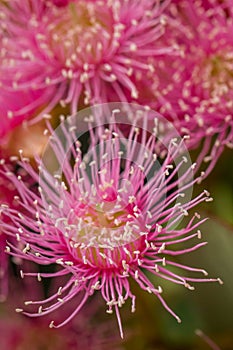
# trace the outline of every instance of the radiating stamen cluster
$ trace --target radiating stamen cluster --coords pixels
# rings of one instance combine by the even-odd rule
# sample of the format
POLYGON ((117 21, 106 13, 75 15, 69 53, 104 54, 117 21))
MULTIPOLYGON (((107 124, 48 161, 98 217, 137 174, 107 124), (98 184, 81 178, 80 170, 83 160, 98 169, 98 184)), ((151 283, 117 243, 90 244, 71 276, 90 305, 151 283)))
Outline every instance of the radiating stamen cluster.
MULTIPOLYGON (((77 257, 82 259, 85 264, 89 263, 92 267, 118 268, 122 259, 121 246, 129 253, 125 255, 125 261, 132 259, 133 251, 137 251, 141 244, 140 233, 142 229, 142 213, 135 203, 136 198, 132 186, 133 175, 134 171, 132 166, 130 170, 132 174, 128 179, 122 174, 123 179, 118 182, 116 178, 107 179, 105 175, 110 173, 109 166, 114 167, 113 171, 120 171, 116 168, 121 165, 121 158, 115 158, 110 164, 109 160, 99 171, 94 160, 85 165, 90 167, 93 174, 92 181, 94 181, 94 175, 99 174, 99 179, 95 179, 96 182, 91 185, 91 189, 84 181, 82 174, 83 164, 81 158, 76 157, 73 184, 77 178, 79 183, 75 185, 75 193, 79 193, 79 198, 78 202, 70 203, 70 210, 62 220, 60 217, 56 220, 56 226, 65 233, 69 240, 70 246, 75 248, 77 257)), ((114 136, 107 144, 106 150, 114 146, 116 139, 114 136)), ((108 129, 104 132, 103 136, 112 137, 108 129)), ((106 152, 102 160, 106 160, 109 156, 106 152)), ((81 154, 80 147, 77 154, 81 154)), ((60 203, 63 205, 63 199, 60 203)))
MULTIPOLYGON (((212 279, 191 277, 170 271, 169 266, 175 266, 185 271, 198 272, 207 275, 205 270, 182 265, 172 260, 173 256, 191 252, 206 244, 206 242, 196 243, 184 249, 176 249, 176 244, 202 237, 198 227, 205 219, 198 221, 199 215, 195 214, 183 229, 176 226, 187 212, 201 202, 211 200, 207 191, 192 199, 188 198, 186 190, 191 188, 198 179, 192 180, 192 172, 195 165, 185 167, 188 159, 184 157, 177 161, 183 142, 174 139, 170 142, 165 159, 159 164, 156 152, 157 134, 148 132, 146 110, 142 113, 135 114, 126 139, 121 131, 122 125, 116 122, 115 115, 120 111, 114 110, 111 117, 101 125, 98 115, 94 119, 100 122, 94 125, 91 116, 85 120, 90 137, 90 145, 87 153, 83 154, 80 142, 77 138, 78 129, 74 117, 60 124, 60 133, 52 133, 50 140, 51 151, 59 165, 59 169, 49 170, 44 159, 38 161, 40 176, 31 166, 21 153, 20 166, 39 184, 38 193, 32 192, 19 176, 6 172, 19 192, 21 206, 24 210, 23 214, 11 208, 1 207, 2 218, 8 217, 9 223, 2 221, 4 232, 11 237, 15 237, 21 246, 9 243, 5 250, 13 255, 44 265, 56 264, 58 268, 55 273, 25 273, 21 270, 21 276, 36 276, 39 281, 44 277, 54 277, 67 276, 67 279, 57 292, 44 300, 26 302, 26 305, 38 305, 39 309, 32 313, 24 312, 33 316, 49 314, 79 294, 80 299, 72 314, 57 326, 51 321, 50 327, 59 327, 65 324, 76 315, 89 297, 98 289, 106 303, 108 313, 116 312, 121 335, 123 336, 119 309, 128 298, 132 298, 132 311, 135 312, 135 296, 131 291, 130 280, 134 279, 142 289, 157 296, 165 308, 180 322, 179 318, 167 305, 161 295, 163 288, 154 286, 145 272, 149 272, 157 277, 161 277, 192 290, 191 282, 202 281, 222 281, 218 279, 212 279)), ((7 172, 7 166, 3 164, 3 171, 7 172)), ((52 158, 49 152, 50 164, 52 158)), ((19 307, 18 312, 24 311, 19 307)))
MULTIPOLYGON (((83 1, 77 0, 64 2, 63 6, 56 6, 53 1, 29 0, 22 2, 14 0, 7 5, 0 3, 2 39, 2 47, 0 53, 0 70, 1 76, 0 83, 8 91, 16 92, 21 91, 40 91, 39 96, 35 98, 34 103, 25 105, 23 111, 41 107, 38 118, 50 112, 58 103, 63 107, 69 104, 73 113, 77 111, 78 107, 98 102, 137 100, 140 95, 135 83, 139 76, 155 70, 149 57, 155 57, 171 53, 174 48, 162 47, 157 40, 163 35, 165 25, 162 15, 169 1, 152 0, 134 1, 136 0, 124 1, 120 0, 114 1, 83 1)), ((21 113, 20 109, 17 113, 21 113)))

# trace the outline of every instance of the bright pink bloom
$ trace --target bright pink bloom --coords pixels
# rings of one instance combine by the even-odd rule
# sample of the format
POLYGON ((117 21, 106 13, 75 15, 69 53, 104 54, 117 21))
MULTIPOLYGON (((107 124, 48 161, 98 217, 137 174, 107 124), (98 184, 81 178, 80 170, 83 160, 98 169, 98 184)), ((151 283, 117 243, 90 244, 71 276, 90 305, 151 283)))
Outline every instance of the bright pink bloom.
MULTIPOLYGON (((155 74, 151 74, 151 95, 146 96, 144 101, 167 117, 169 120, 173 121, 176 128, 182 134, 190 135, 190 139, 187 144, 189 148, 197 147, 204 140, 203 150, 200 158, 210 162, 209 172, 216 162, 225 145, 232 147, 233 141, 233 78, 232 74, 233 68, 233 17, 231 1, 205 0, 196 0, 192 1, 184 0, 173 0, 168 8, 166 33, 163 37, 167 45, 176 44, 179 48, 181 56, 158 58, 154 63, 155 67, 155 74), (217 137, 213 142, 213 135, 217 137)), ((143 84, 148 86, 148 81, 143 84)))
MULTIPOLYGON (((187 159, 183 157, 175 166, 175 160, 181 150, 182 142, 177 144, 175 139, 170 141, 167 154, 160 167, 155 151, 157 142, 156 133, 151 135, 147 129, 147 112, 138 111, 133 114, 133 122, 126 139, 118 127, 122 127, 122 120, 119 125, 114 119, 118 111, 114 110, 106 122, 109 126, 92 123, 92 118, 86 118, 83 122, 89 132, 90 144, 88 151, 83 155, 80 140, 77 140, 76 130, 81 128, 80 118, 70 118, 60 126, 58 133, 51 136, 51 151, 58 162, 60 169, 50 172, 42 161, 38 160, 40 177, 21 154, 20 166, 39 184, 38 193, 32 192, 20 177, 7 173, 19 192, 21 206, 26 211, 22 215, 18 210, 2 207, 2 217, 7 217, 11 222, 2 224, 5 233, 17 239, 21 247, 10 244, 5 249, 12 255, 44 265, 57 264, 58 272, 38 274, 37 278, 67 276, 66 282, 59 288, 59 292, 52 295, 47 299, 25 303, 40 306, 34 313, 24 312, 32 316, 46 315, 57 309, 76 296, 80 298, 72 314, 57 326, 51 321, 51 327, 60 327, 72 319, 96 290, 100 292, 107 305, 107 313, 116 312, 121 335, 123 335, 119 309, 128 298, 132 298, 132 312, 135 312, 135 296, 131 292, 130 279, 134 279, 143 290, 156 295, 166 309, 180 322, 179 318, 167 305, 161 295, 162 291, 161 287, 155 287, 150 280, 148 273, 182 285, 190 289, 194 288, 190 283, 200 281, 222 281, 213 279, 191 277, 171 271, 169 267, 174 266, 182 270, 207 274, 204 270, 182 265, 174 261, 171 257, 194 251, 207 242, 195 243, 187 248, 174 248, 173 245, 201 237, 200 230, 195 231, 205 219, 199 221, 196 213, 184 228, 176 228, 177 224, 188 211, 202 201, 210 201, 209 194, 205 191, 193 199, 188 199, 186 191, 199 179, 191 180, 193 166, 185 167, 187 159)), ((47 153, 49 168, 53 160, 51 153, 47 153)), ((24 275, 36 276, 35 272, 24 275)), ((3 171, 7 171, 7 167, 3 165, 3 171)), ((93 119, 98 121, 98 115, 93 119)))
POLYGON ((136 82, 142 76, 155 70, 151 58, 160 56, 171 52, 173 48, 161 47, 158 42, 164 31, 163 12, 169 1, 152 0, 106 1, 78 0, 70 1, 12 0, 5 5, 0 2, 2 37, 1 62, 0 73, 1 77, 0 82, 7 90, 36 92, 43 89, 42 96, 35 98, 32 104, 26 103, 24 109, 30 112, 34 107, 42 106, 41 115, 49 113, 59 102, 63 107, 69 103, 73 114, 80 107, 98 102, 119 101, 140 101, 140 92, 136 86, 136 82))

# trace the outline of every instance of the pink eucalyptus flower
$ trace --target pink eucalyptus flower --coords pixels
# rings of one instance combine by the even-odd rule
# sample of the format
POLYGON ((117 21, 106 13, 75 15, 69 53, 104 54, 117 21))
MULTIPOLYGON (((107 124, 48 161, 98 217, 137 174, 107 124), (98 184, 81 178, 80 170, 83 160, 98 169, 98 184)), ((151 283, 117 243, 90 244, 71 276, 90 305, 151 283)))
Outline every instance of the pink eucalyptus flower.
MULTIPOLYGON (((29 112, 35 107, 43 106, 40 116, 51 111, 59 103, 63 106, 70 104, 72 113, 76 112, 79 106, 92 104, 97 102, 120 101, 140 101, 140 92, 136 86, 138 77, 154 71, 154 67, 151 62, 151 58, 170 53, 174 49, 160 46, 158 42, 164 31, 163 12, 169 1, 152 0, 108 1, 79 0, 69 1, 13 0, 6 5, 0 2, 2 37, 1 62, 0 73, 2 86, 9 91, 20 92, 24 91, 35 93, 42 90, 42 94, 35 98, 32 104, 25 103, 25 107, 16 114, 25 114, 25 110, 29 112)), ((10 109, 10 115, 14 118, 14 110, 10 109)))
POLYGON ((51 136, 50 152, 45 152, 46 157, 38 161, 40 176, 31 166, 21 153, 20 166, 39 184, 38 193, 32 192, 21 178, 9 173, 5 164, 1 166, 18 190, 20 198, 19 204, 24 210, 23 214, 18 210, 2 207, 2 218, 7 217, 10 222, 1 222, 4 232, 21 243, 21 247, 9 243, 6 249, 11 255, 32 261, 44 265, 57 264, 58 270, 53 273, 26 273, 22 275, 37 276, 39 281, 45 277, 57 277, 66 276, 67 280, 59 289, 59 293, 55 293, 45 300, 25 302, 40 308, 33 312, 23 312, 28 315, 37 316, 46 315, 59 308, 74 297, 79 296, 77 304, 70 316, 58 324, 51 322, 50 327, 61 327, 73 318, 96 290, 100 292, 107 305, 107 313, 116 313, 121 335, 123 334, 119 309, 128 298, 132 299, 132 312, 135 311, 135 296, 131 291, 130 280, 134 279, 142 289, 155 295, 166 309, 180 322, 179 317, 171 310, 162 297, 162 288, 153 284, 150 280, 150 274, 184 286, 189 289, 195 288, 189 283, 201 281, 222 281, 218 279, 211 279, 186 276, 187 271, 207 275, 205 270, 182 265, 174 261, 172 257, 191 252, 205 245, 207 242, 195 243, 185 248, 177 248, 176 244, 186 242, 200 237, 200 231, 195 231, 205 219, 199 221, 196 213, 183 228, 177 228, 178 223, 188 211, 203 201, 210 201, 209 194, 205 191, 193 199, 187 197, 186 190, 191 188, 197 180, 190 179, 194 166, 185 167, 187 160, 184 156, 175 164, 182 144, 173 139, 169 144, 166 157, 160 166, 155 150, 157 134, 147 131, 147 111, 135 111, 127 139, 121 132, 115 117, 121 110, 112 110, 112 116, 104 121, 96 114, 94 119, 91 113, 83 122, 89 134, 90 146, 86 153, 82 154, 82 144, 77 138, 76 130, 81 130, 80 118, 70 118, 60 126, 59 130, 51 136), (186 272, 180 275, 169 268, 175 266, 186 272), (185 170, 180 174, 181 169, 185 170))
POLYGON ((211 163, 207 172, 211 171, 225 146, 232 147, 233 139, 233 78, 232 74, 233 68, 233 23, 232 8, 229 1, 206 0, 200 1, 173 0, 167 9, 167 23, 166 32, 162 40, 166 41, 165 45, 178 45, 181 54, 173 57, 168 56, 154 60, 155 73, 140 83, 145 87, 144 103, 148 104, 153 108, 160 112, 168 119, 173 122, 177 130, 182 134, 191 135, 187 144, 189 148, 196 148, 204 141, 203 149, 199 158, 211 163), (148 78, 151 82, 148 94, 148 78))

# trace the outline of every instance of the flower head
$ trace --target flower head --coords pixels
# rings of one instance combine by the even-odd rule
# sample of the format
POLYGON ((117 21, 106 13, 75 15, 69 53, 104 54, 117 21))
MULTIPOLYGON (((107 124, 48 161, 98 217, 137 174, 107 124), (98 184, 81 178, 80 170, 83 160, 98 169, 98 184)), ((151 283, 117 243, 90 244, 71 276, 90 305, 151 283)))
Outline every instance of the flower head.
POLYGON ((195 1, 173 0, 167 10, 167 22, 166 33, 163 37, 167 45, 177 45, 181 54, 174 57, 167 56, 162 59, 158 58, 155 63, 155 73, 151 75, 151 86, 148 103, 155 109, 159 111, 174 122, 175 126, 180 133, 191 135, 187 144, 189 148, 198 147, 201 141, 205 140, 202 157, 211 162, 209 172, 213 167, 226 144, 232 147, 233 135, 233 120, 232 116, 233 84, 232 72, 233 62, 233 39, 232 35, 233 25, 232 9, 229 1, 208 0, 195 1))
MULTIPOLYGON (((42 95, 34 99, 33 106, 42 106, 40 115, 48 113, 59 103, 63 106, 70 105, 72 113, 76 112, 79 106, 87 105, 99 102, 136 100, 140 97, 136 84, 138 77, 154 70, 153 66, 150 62, 150 57, 156 57, 172 51, 172 49, 159 46, 157 39, 164 33, 164 24, 162 20, 162 14, 169 1, 148 0, 138 1, 133 0, 127 1, 83 1, 79 0, 67 1, 53 1, 27 0, 23 2, 14 0, 6 5, 1 3, 2 37, 1 65, 0 69, 2 85, 8 90, 21 91, 42 91, 42 95)), ((30 110, 32 106, 26 103, 24 107, 30 110)))
MULTIPOLYGON (((173 139, 169 144, 166 157, 159 163, 159 155, 155 153, 157 138, 156 127, 152 133, 147 129, 148 109, 127 107, 126 109, 112 109, 112 116, 103 119, 102 115, 106 109, 97 108, 86 112, 86 118, 72 117, 62 122, 56 133, 52 133, 49 146, 42 160, 38 159, 40 175, 33 169, 21 153, 20 166, 39 184, 38 193, 32 192, 24 182, 13 174, 8 176, 18 189, 21 199, 19 203, 26 212, 22 213, 11 208, 2 207, 2 215, 10 220, 9 224, 1 223, 5 232, 9 236, 17 237, 21 247, 10 244, 5 249, 13 255, 44 265, 57 264, 58 272, 38 274, 36 278, 67 276, 67 280, 55 294, 44 300, 27 302, 39 306, 39 310, 30 315, 35 316, 47 315, 78 295, 80 299, 72 314, 57 326, 51 321, 51 327, 59 327, 65 324, 77 314, 90 296, 96 291, 100 292, 107 305, 107 313, 116 312, 121 335, 123 334, 119 309, 128 298, 132 298, 132 312, 135 312, 135 296, 131 291, 130 280, 134 279, 143 290, 155 294, 169 312, 179 321, 179 317, 168 307, 161 295, 163 288, 154 286, 146 272, 192 289, 191 282, 202 281, 217 281, 212 279, 181 276, 170 270, 170 266, 175 266, 185 271, 199 272, 207 275, 206 271, 178 264, 171 257, 190 252, 206 244, 206 242, 197 243, 185 249, 175 248, 176 244, 200 237, 200 231, 194 231, 204 219, 198 222, 196 213, 184 228, 176 228, 184 215, 188 215, 188 211, 200 202, 210 200, 207 190, 192 200, 186 191, 191 188, 196 181, 191 178, 194 165, 187 166, 187 158, 178 156, 184 142, 173 139), (89 134, 90 144, 88 150, 84 152, 78 133, 81 129, 89 134), (122 121, 126 124, 128 113, 132 117, 127 138, 121 133, 122 121), (118 113, 121 117, 120 122, 115 121, 118 113)), ((3 172, 8 168, 3 164, 3 172)), ((155 125, 158 120, 155 114, 155 125)))

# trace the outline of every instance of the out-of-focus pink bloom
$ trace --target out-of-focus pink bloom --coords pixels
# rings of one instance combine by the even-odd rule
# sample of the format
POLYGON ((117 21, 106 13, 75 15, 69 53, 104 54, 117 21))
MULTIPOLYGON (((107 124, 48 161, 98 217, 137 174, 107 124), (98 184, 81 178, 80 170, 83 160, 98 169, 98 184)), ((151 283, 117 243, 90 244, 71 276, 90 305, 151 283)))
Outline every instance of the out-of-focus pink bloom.
MULTIPOLYGON (((148 273, 193 289, 190 283, 198 281, 222 281, 218 279, 212 279, 191 277, 171 271, 169 267, 174 266, 182 270, 207 274, 204 270, 182 265, 173 261, 172 257, 193 251, 206 244, 206 242, 196 243, 184 249, 172 246, 200 237, 200 230, 195 231, 205 219, 199 221, 196 213, 184 228, 176 228, 176 223, 192 208, 202 201, 210 201, 209 194, 205 191, 195 198, 182 202, 186 191, 198 180, 191 180, 192 166, 185 170, 186 158, 182 158, 175 167, 174 162, 180 150, 181 145, 172 140, 169 145, 166 157, 160 167, 154 150, 156 146, 156 134, 148 134, 146 113, 136 113, 127 138, 123 136, 114 119, 117 111, 114 109, 112 117, 108 118, 109 127, 92 124, 92 118, 87 118, 84 122, 90 135, 90 146, 86 154, 82 155, 81 144, 75 132, 80 127, 79 120, 77 129, 75 118, 71 118, 62 124, 59 133, 51 136, 51 149, 61 168, 61 174, 57 171, 51 173, 43 162, 38 160, 40 176, 22 156, 19 165, 39 183, 38 194, 32 192, 22 180, 13 175, 8 177, 18 189, 21 200, 21 205, 25 212, 21 214, 18 210, 2 207, 2 218, 7 217, 10 223, 1 222, 4 232, 11 237, 17 238, 23 248, 10 244, 6 249, 12 255, 44 265, 57 264, 58 268, 57 273, 39 273, 36 278, 68 276, 66 283, 62 284, 56 293, 44 300, 30 301, 26 304, 38 305, 39 311, 24 313, 33 316, 45 315, 59 308, 74 297, 79 296, 79 300, 71 315, 59 324, 51 322, 50 327, 60 327, 72 319, 96 290, 100 292, 107 305, 107 313, 116 313, 121 335, 123 334, 119 309, 128 298, 132 298, 132 312, 135 312, 135 299, 130 286, 130 279, 134 279, 143 290, 156 295, 166 309, 180 322, 179 318, 167 305, 161 295, 163 288, 154 286, 150 280, 148 273), (179 174, 184 167, 184 173, 179 174)), ((35 272, 24 275, 36 276, 35 272)), ((7 167, 3 164, 3 171, 7 171, 7 167)), ((50 155, 49 167, 52 159, 50 155)))
POLYGON ((47 137, 44 133, 45 125, 44 121, 32 125, 28 125, 27 121, 14 128, 9 131, 2 140, 1 146, 1 150, 0 157, 5 158, 15 159, 15 154, 17 154, 20 149, 24 152, 24 156, 32 159, 36 155, 42 155, 44 148, 48 141, 47 137))
POLYGON ((6 299, 8 292, 8 257, 5 253, 6 240, 6 236, 5 235, 1 233, 1 229, 0 232, 0 302, 6 301, 4 300, 6 299))
MULTIPOLYGON (((6 235, 2 233, 2 228, 0 225, 0 301, 4 301, 8 293, 8 257, 6 253, 5 254, 6 239, 6 235)), ((16 193, 14 186, 8 179, 7 177, 1 174, 0 175, 0 203, 2 207, 11 205, 12 206, 13 206, 14 200, 14 196, 16 193)), ((1 217, 1 213, 0 211, 0 215, 1 217)))
MULTIPOLYGON (((171 58, 167 56, 154 61, 155 73, 151 75, 151 86, 149 95, 145 89, 144 102, 165 115, 175 126, 180 133, 190 135, 187 145, 191 148, 200 146, 200 141, 204 140, 203 150, 199 158, 210 162, 209 172, 213 167, 225 145, 232 147, 233 137, 233 56, 233 18, 231 2, 212 0, 199 1, 173 0, 168 8, 166 33, 163 37, 167 45, 178 45, 181 54, 171 58)), ((142 80, 143 85, 148 87, 148 82, 142 80)))
POLYGON ((34 113, 45 103, 45 100, 41 100, 40 95, 41 91, 34 91, 30 89, 26 90, 18 91, 8 91, 0 86, 0 145, 2 146, 3 144, 8 142, 8 137, 11 133, 17 126, 21 125, 33 117, 34 113))
POLYGON ((72 0, 49 0, 46 2, 50 2, 49 1, 55 5, 59 7, 67 6, 70 2, 74 1, 72 0))
MULTIPOLYGON (((5 11, 9 7, 9 2, 1 1, 0 4, 0 76, 1 74, 0 83, 0 145, 1 147, 6 144, 11 133, 17 126, 21 125, 34 116, 35 116, 48 100, 48 96, 44 97, 41 89, 25 88, 17 89, 17 81, 25 70, 22 62, 23 54, 17 63, 16 63, 15 58, 17 42, 19 41, 16 37, 16 33, 12 32, 10 34, 10 28, 8 31, 5 21, 7 18, 5 11), (10 50, 12 54, 10 59, 6 59, 6 50, 10 50), (16 40, 14 44, 14 39, 16 40)), ((25 38, 21 38, 20 41, 23 42, 25 38)))
POLYGON ((118 101, 140 101, 140 89, 136 88, 136 83, 142 76, 154 71, 152 59, 171 53, 173 49, 159 45, 159 39, 164 32, 163 12, 169 1, 152 0, 106 1, 52 1, 30 0, 21 1, 13 0, 6 5, 1 3, 1 19, 2 41, 0 73, 2 86, 9 91, 29 91, 34 93, 42 89, 43 93, 33 100, 32 104, 25 103, 24 110, 31 111, 33 107, 42 106, 40 116, 50 112, 59 102, 63 107, 70 104, 72 113, 76 112, 79 107, 99 102, 118 101))
MULTIPOLYGON (((19 149, 23 150, 25 157, 31 158, 36 154, 41 154, 47 141, 47 136, 43 134, 44 126, 41 122, 29 127, 22 121, 27 119, 27 114, 21 117, 7 118, 6 113, 6 101, 3 95, 0 95, 0 109, 1 113, 0 136, 0 157, 4 159, 9 159, 14 160, 15 158, 14 154, 18 153, 19 149), (16 125, 21 123, 21 125, 16 125)), ((8 294, 8 262, 9 258, 5 252, 6 240, 6 236, 2 233, 2 229, 0 226, 0 301, 5 300, 8 294)), ((12 182, 9 181, 6 175, 3 172, 0 176, 0 204, 17 208, 17 201, 13 198, 17 193, 12 182)), ((17 106, 21 105, 26 101, 22 98, 28 94, 19 94, 18 96, 19 100, 11 96, 11 109, 13 103, 17 111, 17 106)), ((20 169, 15 168, 11 171, 20 176, 22 175, 20 169)), ((25 176, 25 181, 28 181, 28 187, 31 183, 31 180, 25 176)), ((8 99, 7 103, 9 103, 8 99)))
POLYGON ((94 322, 90 323, 90 318, 94 316, 96 317, 96 310, 95 301, 94 301, 80 313, 80 317, 61 330, 49 329, 48 326, 48 320, 46 317, 42 319, 30 319, 25 316, 13 312, 12 308, 12 304, 15 304, 15 300, 9 299, 10 303, 0 306, 0 334, 2 335, 1 344, 2 349, 13 350, 29 349, 32 350, 69 350, 82 350, 80 349, 100 350, 109 349, 110 345, 113 350, 120 350, 119 342, 116 335, 115 329, 111 323, 99 322, 97 327, 94 322))

